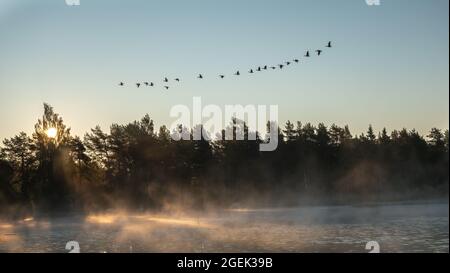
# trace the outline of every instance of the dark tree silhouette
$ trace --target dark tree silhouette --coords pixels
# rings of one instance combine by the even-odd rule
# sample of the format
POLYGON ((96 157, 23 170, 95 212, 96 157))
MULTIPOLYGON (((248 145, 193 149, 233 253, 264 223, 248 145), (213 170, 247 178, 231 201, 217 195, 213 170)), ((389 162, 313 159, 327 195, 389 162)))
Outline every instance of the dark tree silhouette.
MULTIPOLYGON (((180 124, 172 133, 164 125, 155 130, 153 121, 148 114, 140 120, 123 125, 112 124, 107 132, 96 126, 82 138, 71 135, 61 117, 48 105, 44 103, 44 115, 37 123, 32 138, 23 133, 4 141, 0 151, 0 213, 16 216, 29 213, 51 213, 72 211, 99 210, 117 207, 133 209, 165 209, 175 207, 203 209, 207 206, 231 206, 235 204, 262 205, 294 205, 302 203, 327 202, 327 203, 401 199, 448 197, 449 173, 449 132, 433 128, 425 138, 414 130, 395 130, 390 133, 384 128, 377 135, 371 125, 365 133, 354 138, 347 124, 343 127, 333 124, 329 127, 320 122, 317 126, 306 123, 288 121, 279 132, 278 137, 278 148, 272 152, 259 152, 259 144, 267 140, 268 132, 251 132, 244 121, 233 119, 218 138, 210 141, 201 124, 189 129, 180 124), (188 140, 174 141, 174 135, 188 140), (233 140, 226 140, 225 135, 233 136, 233 140), (194 140, 200 131, 201 139, 194 140)), ((268 122, 268 129, 278 124, 268 122)))

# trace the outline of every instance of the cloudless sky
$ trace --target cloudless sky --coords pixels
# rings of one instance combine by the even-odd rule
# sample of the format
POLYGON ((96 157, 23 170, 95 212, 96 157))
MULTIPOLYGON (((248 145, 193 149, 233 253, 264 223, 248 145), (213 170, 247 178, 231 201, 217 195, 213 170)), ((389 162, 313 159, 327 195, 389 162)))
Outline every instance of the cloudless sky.
POLYGON ((385 126, 389 129, 415 128, 425 135, 431 127, 449 128, 449 0, 381 0, 381 6, 368 6, 364 0, 157 0, 81 0, 81 6, 68 7, 63 0, 0 0, 0 138, 10 137, 21 131, 31 133, 34 125, 43 112, 42 102, 49 102, 78 136, 97 125, 106 130, 112 122, 123 123, 139 119, 148 112, 157 125, 170 125, 174 119, 169 116, 170 107, 177 104, 192 105, 192 96, 201 96, 204 104, 215 104, 223 107, 227 104, 252 104, 279 105, 280 122, 285 120, 344 125, 348 124, 354 133, 364 132, 370 123, 378 131, 385 126), (302 63, 283 70, 267 71, 251 75, 244 72, 261 65, 273 65, 300 57, 302 63), (301 59, 307 49, 323 48, 330 39, 335 46, 320 57, 301 59), (130 84, 140 81, 152 81, 159 86, 155 88, 118 87, 120 80, 130 84), (164 76, 183 79, 179 84, 170 83, 172 89, 165 91, 160 87, 164 76), (238 69, 246 75, 237 78, 231 75, 238 69), (206 75, 204 80, 195 79, 198 72, 206 75), (221 73, 228 75, 223 81, 216 77, 221 73))

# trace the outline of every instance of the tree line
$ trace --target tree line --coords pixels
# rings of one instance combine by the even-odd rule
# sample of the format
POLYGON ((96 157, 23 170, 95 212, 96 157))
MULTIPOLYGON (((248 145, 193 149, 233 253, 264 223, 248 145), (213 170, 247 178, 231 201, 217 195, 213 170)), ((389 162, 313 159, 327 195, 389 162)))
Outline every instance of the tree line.
POLYGON ((259 144, 266 140, 257 133, 257 141, 246 139, 251 132, 244 122, 234 119, 229 125, 235 135, 240 131, 245 137, 244 141, 219 139, 212 141, 173 141, 171 134, 193 132, 180 125, 178 131, 172 132, 165 126, 156 129, 153 120, 146 114, 141 120, 122 125, 112 124, 107 133, 97 126, 83 137, 73 136, 61 117, 48 104, 44 104, 44 114, 38 121, 31 136, 22 132, 11 138, 5 139, 0 147, 0 214, 19 216, 26 214, 46 214, 71 211, 76 212, 122 208, 139 210, 156 209, 204 209, 210 206, 221 207, 256 205, 262 206, 284 205, 296 205, 304 203, 346 203, 366 201, 448 197, 449 173, 449 132, 434 128, 424 137, 415 130, 395 130, 389 133, 384 129, 376 134, 371 125, 365 134, 353 136, 348 126, 340 127, 334 124, 328 127, 322 123, 317 125, 287 122, 278 132, 278 149, 273 152, 259 152, 259 144))

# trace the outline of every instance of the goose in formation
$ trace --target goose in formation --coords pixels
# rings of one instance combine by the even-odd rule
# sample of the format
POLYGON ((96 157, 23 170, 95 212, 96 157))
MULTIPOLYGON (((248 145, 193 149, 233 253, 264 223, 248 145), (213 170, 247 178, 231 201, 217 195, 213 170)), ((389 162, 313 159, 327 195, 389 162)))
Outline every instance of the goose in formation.
POLYGON ((141 83, 136 83, 137 88, 139 88, 141 85, 141 83))
POLYGON ((326 47, 331 48, 332 47, 331 42, 332 41, 329 41, 326 47))
POLYGON ((203 75, 201 74, 199 74, 198 77, 199 79, 203 79, 203 75))
POLYGON ((308 50, 305 55, 305 57, 310 57, 310 54, 308 50))
POLYGON ((169 88, 169 86, 164 86, 164 87, 167 91, 169 88))
POLYGON ((120 81, 119 86, 124 86, 124 84, 125 83, 121 82, 120 81))
POLYGON ((322 50, 316 50, 318 56, 320 56, 322 52, 322 50))
POLYGON ((249 72, 250 74, 254 73, 253 69, 252 68, 249 72))
POLYGON ((179 78, 175 78, 175 81, 180 82, 180 79, 179 78))
POLYGON ((292 60, 296 63, 298 63, 300 61, 297 59, 292 60))
POLYGON ((241 75, 240 74, 240 72, 238 71, 234 74, 237 76, 241 75))
POLYGON ((219 76, 222 80, 225 76, 226 75, 219 75, 219 76))
POLYGON ((168 78, 166 76, 164 79, 164 82, 168 82, 168 78))

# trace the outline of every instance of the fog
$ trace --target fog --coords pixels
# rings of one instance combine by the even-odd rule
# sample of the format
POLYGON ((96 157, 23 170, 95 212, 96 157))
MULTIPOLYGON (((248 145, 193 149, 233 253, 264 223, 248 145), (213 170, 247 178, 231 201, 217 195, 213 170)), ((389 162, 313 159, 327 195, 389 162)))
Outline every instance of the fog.
POLYGON ((397 203, 357 206, 314 206, 310 207, 257 209, 241 208, 200 212, 179 210, 172 213, 137 213, 122 211, 44 219, 29 218, 17 221, 5 221, 0 223, 0 252, 69 252, 65 248, 66 242, 75 241, 79 243, 81 252, 223 252, 367 252, 365 246, 368 241, 378 241, 382 252, 449 252, 449 211, 448 202, 437 201, 426 203, 397 203))

